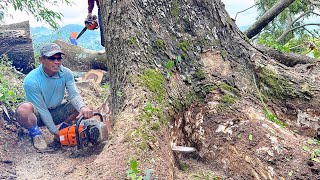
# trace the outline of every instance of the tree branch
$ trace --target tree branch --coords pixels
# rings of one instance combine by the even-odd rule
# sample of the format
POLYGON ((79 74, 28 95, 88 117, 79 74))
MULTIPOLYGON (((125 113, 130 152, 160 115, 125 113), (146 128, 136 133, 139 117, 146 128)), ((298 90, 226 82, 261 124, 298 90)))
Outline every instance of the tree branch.
POLYGON ((302 28, 309 33, 309 35, 310 33, 312 37, 318 39, 320 37, 318 37, 311 32, 311 31, 304 27, 302 28))
POLYGON ((281 0, 278 2, 269 10, 259 19, 243 33, 250 39, 256 35, 266 26, 279 14, 286 8, 294 2, 296 0, 281 0))
POLYGON ((235 21, 236 19, 238 14, 242 13, 256 6, 256 4, 255 4, 250 7, 244 10, 237 12, 235 16, 235 21))
POLYGON ((294 24, 295 23, 300 19, 310 13, 312 13, 311 10, 308 10, 308 11, 302 14, 295 19, 290 23, 288 24, 286 29, 278 39, 276 40, 278 43, 282 41, 286 36, 290 31, 291 33, 291 28, 294 24))
POLYGON ((290 32, 303 27, 313 25, 320 26, 320 23, 307 23, 309 24, 304 24, 290 29, 286 31, 275 41, 280 42, 281 42, 282 39, 290 32))
POLYGON ((320 14, 315 12, 310 12, 313 14, 320 16, 320 14))

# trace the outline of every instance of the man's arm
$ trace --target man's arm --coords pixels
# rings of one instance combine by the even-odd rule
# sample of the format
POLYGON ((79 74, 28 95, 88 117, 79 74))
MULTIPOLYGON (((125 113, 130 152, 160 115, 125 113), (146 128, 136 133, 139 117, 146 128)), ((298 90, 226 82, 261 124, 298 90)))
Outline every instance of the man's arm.
POLYGON ((88 0, 88 16, 90 14, 91 16, 94 6, 94 1, 96 0, 88 0))
POLYGON ((52 134, 57 134, 58 132, 58 130, 53 121, 53 119, 46 105, 39 89, 38 90, 36 85, 29 84, 31 85, 24 85, 24 91, 26 96, 26 100, 32 103, 38 112, 43 122, 47 127, 52 134))
POLYGON ((67 82, 66 83, 66 87, 68 94, 68 98, 71 102, 72 104, 79 113, 80 114, 76 117, 78 118, 82 115, 84 115, 85 118, 91 118, 93 115, 93 113, 91 109, 87 107, 86 106, 75 84, 74 77, 71 71, 69 69, 65 71, 66 73, 66 78, 67 82))

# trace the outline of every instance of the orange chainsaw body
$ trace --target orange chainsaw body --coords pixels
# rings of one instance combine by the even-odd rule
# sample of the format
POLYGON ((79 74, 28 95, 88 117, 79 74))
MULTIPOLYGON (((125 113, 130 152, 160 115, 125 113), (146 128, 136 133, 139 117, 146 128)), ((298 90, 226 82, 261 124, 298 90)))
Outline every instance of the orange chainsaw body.
MULTIPOLYGON (((61 145, 74 146, 78 145, 77 144, 76 135, 76 126, 74 125, 61 129, 59 132, 59 136, 61 145)), ((79 132, 81 132, 84 130, 84 125, 80 125, 79 128, 79 132)), ((82 133, 81 133, 83 138, 84 136, 84 134, 82 133)))
POLYGON ((79 119, 75 125, 62 124, 60 127, 59 134, 60 144, 66 146, 78 146, 79 149, 83 148, 84 146, 88 146, 89 143, 94 144, 98 144, 96 143, 101 142, 106 139, 108 134, 107 127, 103 121, 103 116, 99 113, 96 112, 92 118, 86 119, 84 122, 84 116, 82 115, 79 119), (101 121, 99 121, 95 118, 99 117, 101 121))

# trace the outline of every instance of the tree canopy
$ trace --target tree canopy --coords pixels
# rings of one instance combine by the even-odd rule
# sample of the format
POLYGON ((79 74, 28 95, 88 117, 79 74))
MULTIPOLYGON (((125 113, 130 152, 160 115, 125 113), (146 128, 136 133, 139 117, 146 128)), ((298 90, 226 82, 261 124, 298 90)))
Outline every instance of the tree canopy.
POLYGON ((27 12, 26 13, 34 16, 37 21, 46 21, 52 28, 57 29, 58 29, 59 25, 58 26, 57 20, 61 20, 63 15, 61 13, 51 10, 52 5, 53 6, 59 6, 63 4, 71 5, 73 3, 69 0, 63 0, 59 1, 55 0, 4 0, 0 2, 0 21, 2 21, 3 22, 5 17, 8 16, 14 16, 14 14, 10 14, 9 10, 11 7, 15 9, 14 10, 18 11, 27 12))
MULTIPOLYGON (((296 0, 287 8, 280 13, 262 32, 259 37, 264 39, 267 37, 271 37, 279 43, 284 44, 294 38, 306 38, 306 34, 308 36, 316 37, 319 36, 318 32, 306 27, 308 26, 315 25, 319 26, 320 23, 308 23, 307 20, 309 18, 320 16, 319 12, 320 6, 317 2, 302 0, 296 0)), ((258 10, 260 16, 264 14, 268 10, 278 1, 276 0, 255 0, 258 10)))

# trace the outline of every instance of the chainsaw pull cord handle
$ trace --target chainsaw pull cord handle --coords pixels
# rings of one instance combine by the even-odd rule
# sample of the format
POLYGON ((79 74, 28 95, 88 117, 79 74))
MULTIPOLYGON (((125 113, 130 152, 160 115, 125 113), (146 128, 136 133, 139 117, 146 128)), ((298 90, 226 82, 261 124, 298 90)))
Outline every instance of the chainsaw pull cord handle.
MULTIPOLYGON (((81 115, 79 119, 76 124, 75 130, 76 134, 76 138, 77 144, 78 149, 81 149, 83 146, 81 140, 79 132, 78 134, 79 130, 79 127, 81 123, 81 122, 84 118, 84 115, 81 115)), ((97 116, 98 115, 100 119, 101 122, 103 122, 103 115, 102 117, 101 113, 98 112, 94 112, 93 116, 97 116)))

